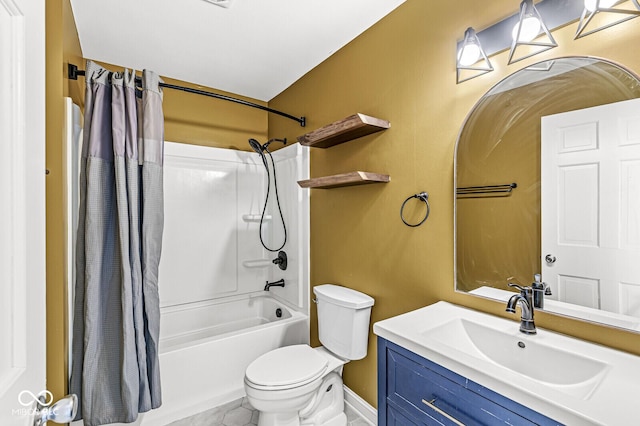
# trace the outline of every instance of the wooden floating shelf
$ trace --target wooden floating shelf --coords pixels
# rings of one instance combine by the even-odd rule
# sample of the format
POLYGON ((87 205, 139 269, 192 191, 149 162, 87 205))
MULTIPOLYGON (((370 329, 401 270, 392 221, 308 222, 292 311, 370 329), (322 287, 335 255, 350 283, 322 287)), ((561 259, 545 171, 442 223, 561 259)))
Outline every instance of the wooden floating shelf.
POLYGON ((357 171, 356 172, 352 172, 298 181, 299 186, 303 188, 312 188, 327 189, 340 187, 379 183, 387 183, 391 180, 389 175, 369 172, 357 171))
POLYGON ((333 123, 299 137, 297 139, 300 144, 307 146, 321 148, 326 148, 352 140, 367 135, 385 130, 390 127, 389 121, 358 113, 341 120, 333 123))

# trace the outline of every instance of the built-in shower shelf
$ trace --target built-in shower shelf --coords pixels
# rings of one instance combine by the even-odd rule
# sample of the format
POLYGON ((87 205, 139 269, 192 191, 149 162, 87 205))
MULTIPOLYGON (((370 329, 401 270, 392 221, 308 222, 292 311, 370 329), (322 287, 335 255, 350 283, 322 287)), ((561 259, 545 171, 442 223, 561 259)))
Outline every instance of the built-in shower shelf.
POLYGON ((297 138, 299 143, 306 146, 321 148, 326 148, 368 135, 388 129, 391 126, 389 121, 358 113, 313 131, 297 138))
MULTIPOLYGON (((246 214, 242 216, 243 221, 249 223, 253 223, 260 222, 262 216, 259 214, 246 214)), ((263 222, 267 222, 271 220, 273 216, 269 215, 264 215, 263 222)))
POLYGON ((299 186, 303 188, 312 188, 327 189, 339 187, 351 186, 378 183, 388 183, 390 180, 390 176, 383 174, 359 171, 321 177, 298 181, 299 186))
POLYGON ((247 260, 242 262, 243 266, 247 268, 263 268, 274 265, 270 259, 256 259, 254 260, 247 260))

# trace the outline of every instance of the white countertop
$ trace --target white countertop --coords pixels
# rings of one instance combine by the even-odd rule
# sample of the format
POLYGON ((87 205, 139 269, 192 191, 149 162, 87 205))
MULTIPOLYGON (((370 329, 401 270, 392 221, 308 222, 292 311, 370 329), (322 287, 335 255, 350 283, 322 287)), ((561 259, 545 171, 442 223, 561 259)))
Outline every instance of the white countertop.
MULTIPOLYGON (((475 382, 560 422, 570 425, 625 425, 640 424, 640 413, 635 405, 640 399, 640 357, 541 329, 534 335, 526 335, 519 332, 519 323, 444 302, 438 303, 375 323, 373 328, 375 334, 409 350, 475 382), (581 357, 607 364, 604 371, 586 394, 572 394, 561 386, 534 379, 507 368, 472 351, 465 351, 434 338, 431 332, 451 321, 462 318, 467 321, 491 328, 502 335, 511 335, 517 340, 577 354, 581 357)), ((554 359, 540 360, 539 368, 544 369, 554 359)))

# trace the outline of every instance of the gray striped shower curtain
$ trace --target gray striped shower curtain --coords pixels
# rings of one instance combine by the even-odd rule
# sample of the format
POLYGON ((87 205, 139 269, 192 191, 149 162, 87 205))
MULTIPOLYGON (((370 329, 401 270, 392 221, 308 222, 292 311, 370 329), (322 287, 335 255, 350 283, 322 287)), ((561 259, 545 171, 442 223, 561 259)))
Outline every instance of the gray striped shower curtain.
POLYGON ((71 391, 79 397, 78 419, 82 418, 86 426, 135 421, 139 414, 161 406, 161 395, 158 356, 159 323, 158 268, 161 252, 164 216, 163 209, 163 155, 164 129, 160 80, 157 74, 144 70, 140 87, 136 87, 135 72, 111 73, 89 60, 86 69, 84 131, 80 173, 80 202, 76 254, 76 277, 74 301, 71 391))

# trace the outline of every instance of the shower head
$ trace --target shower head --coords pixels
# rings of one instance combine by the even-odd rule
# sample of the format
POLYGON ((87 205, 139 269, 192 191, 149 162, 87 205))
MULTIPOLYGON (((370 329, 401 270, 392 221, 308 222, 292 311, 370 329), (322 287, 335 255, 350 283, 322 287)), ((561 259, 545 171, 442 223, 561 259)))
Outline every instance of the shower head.
POLYGON ((268 146, 273 142, 278 142, 282 143, 286 146, 287 140, 286 138, 283 139, 273 138, 269 140, 264 144, 261 145, 256 139, 252 138, 248 141, 252 149, 256 152, 260 154, 264 152, 264 151, 268 151, 268 146))
POLYGON ((252 138, 248 141, 252 149, 257 153, 262 155, 263 151, 263 146, 256 140, 252 138))
POLYGON ((264 166, 268 169, 267 161, 264 152, 266 148, 266 143, 265 146, 261 145, 258 141, 252 138, 248 141, 252 149, 261 156, 264 166))

